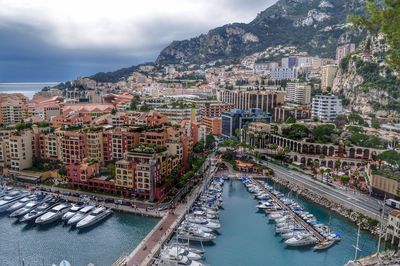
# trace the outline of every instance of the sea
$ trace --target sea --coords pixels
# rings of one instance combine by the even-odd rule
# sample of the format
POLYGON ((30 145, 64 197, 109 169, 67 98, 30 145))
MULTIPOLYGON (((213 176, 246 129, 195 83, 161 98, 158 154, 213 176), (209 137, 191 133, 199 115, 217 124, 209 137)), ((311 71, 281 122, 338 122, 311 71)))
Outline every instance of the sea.
POLYGON ((0 93, 21 93, 28 97, 29 99, 33 99, 32 98, 36 92, 41 91, 41 89, 47 86, 54 86, 60 83, 61 82, 28 82, 26 83, 0 83, 0 93))
MULTIPOLYGON (((310 212, 315 215, 318 220, 325 224, 330 224, 333 231, 341 234, 342 240, 326 251, 314 252, 311 247, 287 247, 279 236, 275 232, 275 225, 269 221, 264 213, 258 211, 256 207, 257 203, 253 195, 249 193, 241 182, 236 180, 231 180, 224 183, 223 200, 223 208, 219 214, 221 226, 219 234, 213 244, 203 245, 206 252, 205 264, 209 265, 228 266, 263 266, 267 265, 276 266, 336 266, 343 265, 349 260, 355 258, 355 248, 358 228, 346 219, 314 203, 293 196, 294 199, 310 212)), ((359 257, 368 255, 376 252, 377 238, 365 231, 361 231, 359 242, 359 257)))
POLYGON ((160 219, 129 214, 115 213, 106 220, 87 229, 82 231, 65 225, 60 221, 52 224, 39 226, 34 224, 18 223, 17 220, 10 218, 5 214, 0 214, 0 266, 43 266, 58 265, 64 259, 68 261, 74 266, 85 266, 92 263, 98 266, 110 266, 121 256, 129 254, 145 237, 154 227, 160 219))

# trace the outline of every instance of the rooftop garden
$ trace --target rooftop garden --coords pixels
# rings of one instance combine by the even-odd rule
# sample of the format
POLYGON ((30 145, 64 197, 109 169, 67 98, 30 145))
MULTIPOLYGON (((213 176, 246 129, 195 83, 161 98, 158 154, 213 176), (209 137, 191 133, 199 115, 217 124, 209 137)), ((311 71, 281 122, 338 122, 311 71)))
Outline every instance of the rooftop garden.
POLYGON ((167 150, 167 147, 162 146, 154 143, 144 143, 138 146, 134 147, 133 147, 129 149, 129 152, 135 152, 151 154, 159 153, 164 152, 167 150))

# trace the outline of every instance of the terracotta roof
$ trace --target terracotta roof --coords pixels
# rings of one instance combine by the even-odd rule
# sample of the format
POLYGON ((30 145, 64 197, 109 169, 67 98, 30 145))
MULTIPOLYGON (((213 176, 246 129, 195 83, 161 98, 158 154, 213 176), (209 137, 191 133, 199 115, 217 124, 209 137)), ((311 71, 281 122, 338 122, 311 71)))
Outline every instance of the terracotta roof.
POLYGON ((393 210, 388 213, 390 214, 388 215, 393 216, 397 218, 400 218, 400 211, 398 210, 393 210))

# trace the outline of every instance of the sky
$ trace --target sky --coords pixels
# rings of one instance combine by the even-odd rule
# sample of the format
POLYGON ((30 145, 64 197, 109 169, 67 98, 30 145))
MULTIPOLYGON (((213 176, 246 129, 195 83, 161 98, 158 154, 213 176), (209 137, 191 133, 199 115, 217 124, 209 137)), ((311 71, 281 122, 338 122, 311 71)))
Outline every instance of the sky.
POLYGON ((87 76, 100 71, 110 71, 145 62, 154 61, 161 50, 174 40, 181 40, 194 37, 215 27, 234 22, 250 22, 261 11, 272 5, 277 0, 114 0, 0 0, 0 82, 66 81, 81 76, 87 76))

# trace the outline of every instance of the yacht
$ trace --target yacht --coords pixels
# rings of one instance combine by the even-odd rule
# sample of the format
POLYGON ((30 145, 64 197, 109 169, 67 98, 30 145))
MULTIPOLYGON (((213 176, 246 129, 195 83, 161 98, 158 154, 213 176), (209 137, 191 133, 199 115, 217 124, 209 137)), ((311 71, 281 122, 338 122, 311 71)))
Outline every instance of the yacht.
POLYGON ((280 236, 285 240, 289 239, 301 234, 305 234, 308 232, 304 230, 298 230, 294 231, 293 229, 293 231, 285 233, 282 233, 280 236))
POLYGON ((43 214, 57 203, 59 201, 56 199, 50 199, 50 200, 41 204, 33 209, 20 218, 19 219, 20 222, 28 222, 35 219, 43 214))
POLYGON ((62 217, 71 207, 69 204, 65 203, 61 203, 53 207, 48 211, 44 214, 37 218, 36 217, 35 223, 40 224, 47 224, 55 221, 62 217))
POLYGON ((216 237, 215 235, 210 233, 206 233, 200 230, 192 228, 193 229, 188 230, 184 230, 178 231, 177 237, 182 239, 196 241, 204 242, 213 241, 216 237))
POLYGON ((72 206, 67 213, 66 213, 62 216, 62 220, 65 221, 66 221, 73 217, 78 211, 84 207, 84 203, 83 202, 79 202, 76 204, 72 204, 72 206))
POLYGON ((205 250, 204 249, 200 249, 191 247, 190 248, 188 244, 178 243, 173 243, 166 246, 168 248, 177 248, 175 247, 183 248, 193 253, 195 253, 201 256, 203 256, 205 254, 205 250))
POLYGON ((68 225, 72 225, 77 223, 81 220, 95 208, 95 206, 93 205, 90 205, 86 206, 81 209, 68 220, 67 223, 68 225))
POLYGON ((112 214, 112 210, 108 209, 107 209, 104 207, 99 207, 95 209, 91 212, 91 213, 87 215, 81 220, 77 223, 76 227, 79 228, 83 228, 88 227, 99 222, 107 217, 112 214))
POLYGON ((188 258, 185 256, 180 256, 177 258, 170 258, 167 256, 161 254, 161 258, 160 261, 156 262, 156 265, 163 266, 174 266, 178 265, 195 266, 203 266, 205 265, 197 261, 193 261, 188 258))
POLYGON ((162 250, 161 253, 166 254, 168 254, 168 256, 173 257, 185 256, 190 259, 193 260, 198 261, 196 260, 201 260, 202 258, 203 257, 198 254, 194 253, 182 247, 178 247, 167 247, 162 250))
POLYGON ((0 212, 4 212, 5 211, 13 204, 18 200, 26 196, 27 194, 20 191, 12 191, 9 193, 0 200, 0 212))
POLYGON ((37 196, 34 195, 31 195, 24 197, 15 202, 9 207, 5 210, 8 212, 12 212, 19 209, 23 207, 29 202, 37 196))
POLYGON ((298 235, 285 241, 285 244, 289 246, 302 246, 313 245, 319 242, 318 241, 315 237, 314 237, 309 234, 302 234, 298 235))
POLYGON ((18 217, 24 215, 32 210, 38 205, 42 202, 38 200, 31 200, 33 201, 29 201, 25 206, 14 211, 8 216, 12 218, 14 217, 18 217))
POLYGON ((179 228, 185 230, 189 228, 195 228, 200 230, 206 233, 211 233, 215 230, 212 229, 199 224, 192 223, 185 221, 184 220, 179 228))

